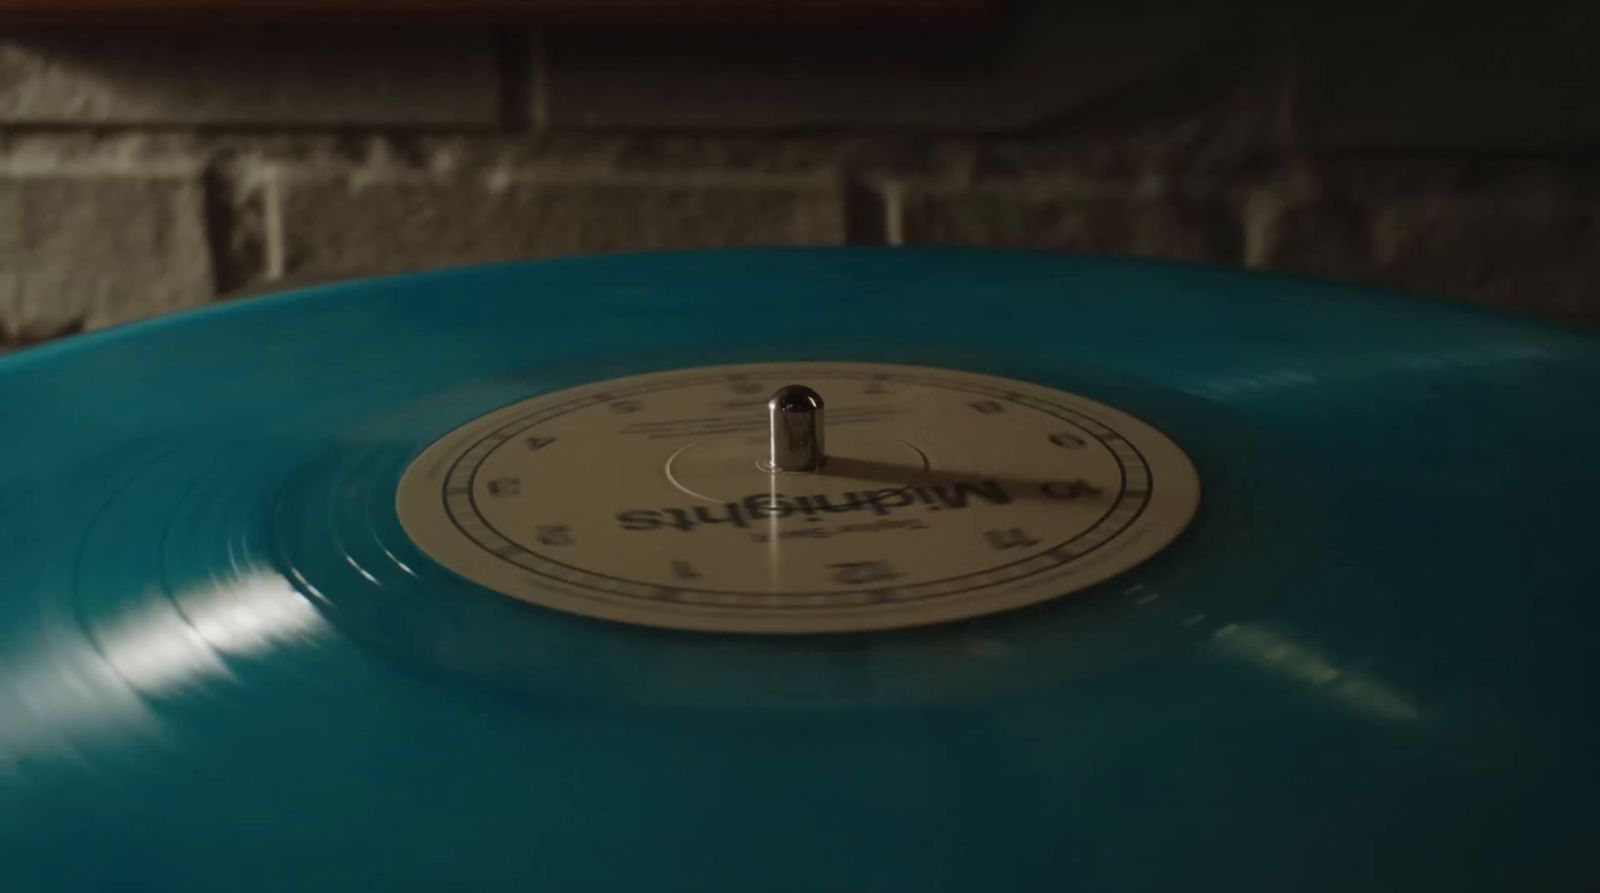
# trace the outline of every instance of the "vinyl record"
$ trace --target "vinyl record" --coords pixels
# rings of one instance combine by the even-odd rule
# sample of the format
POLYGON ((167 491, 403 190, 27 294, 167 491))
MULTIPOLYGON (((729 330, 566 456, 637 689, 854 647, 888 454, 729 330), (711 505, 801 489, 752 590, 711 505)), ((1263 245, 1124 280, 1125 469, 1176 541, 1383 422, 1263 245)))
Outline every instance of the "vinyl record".
POLYGON ((1488 311, 1314 281, 1183 265, 978 251, 826 249, 667 253, 537 262, 342 284, 123 327, 0 358, 0 849, 8 890, 483 890, 1594 889, 1600 660, 1593 552, 1600 539, 1600 342, 1592 334, 1488 311), (767 401, 786 385, 815 391, 791 418, 767 401))

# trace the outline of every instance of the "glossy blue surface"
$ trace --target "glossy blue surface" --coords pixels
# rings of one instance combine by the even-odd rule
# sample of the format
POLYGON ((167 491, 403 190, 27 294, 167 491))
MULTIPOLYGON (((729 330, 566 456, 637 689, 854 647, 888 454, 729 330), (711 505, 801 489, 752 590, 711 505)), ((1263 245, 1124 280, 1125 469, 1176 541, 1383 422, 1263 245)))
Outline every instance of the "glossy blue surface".
POLYGON ((1595 557, 1600 541, 1600 338, 1499 314, 1315 282, 1185 266, 982 252, 841 249, 638 255, 463 270, 318 289, 86 336, 0 361, 0 864, 6 890, 232 891, 409 890, 1589 890, 1600 886, 1600 699, 1595 557), (714 362, 850 358, 941 365, 1026 378, 1116 404, 1154 423, 1190 451, 1206 488, 1195 525, 1157 559, 1084 595, 998 616, 917 631, 782 640, 675 633, 582 620, 488 594, 436 567, 405 540, 392 511, 393 487, 410 456, 455 424, 521 396, 614 375, 714 362))

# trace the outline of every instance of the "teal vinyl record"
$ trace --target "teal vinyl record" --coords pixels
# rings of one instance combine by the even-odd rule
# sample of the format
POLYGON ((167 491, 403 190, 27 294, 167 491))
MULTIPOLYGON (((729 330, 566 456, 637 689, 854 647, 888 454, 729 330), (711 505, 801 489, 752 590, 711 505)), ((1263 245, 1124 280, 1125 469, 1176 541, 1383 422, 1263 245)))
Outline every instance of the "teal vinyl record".
POLYGON ((510 264, 334 285, 122 327, 0 357, 0 858, 6 890, 216 891, 453 890, 1591 890, 1599 886, 1600 623, 1594 555, 1600 540, 1600 340, 1592 333, 1491 311, 1319 281, 1181 264, 935 249, 809 249, 654 253, 510 264), (769 405, 789 385, 815 402, 769 405))

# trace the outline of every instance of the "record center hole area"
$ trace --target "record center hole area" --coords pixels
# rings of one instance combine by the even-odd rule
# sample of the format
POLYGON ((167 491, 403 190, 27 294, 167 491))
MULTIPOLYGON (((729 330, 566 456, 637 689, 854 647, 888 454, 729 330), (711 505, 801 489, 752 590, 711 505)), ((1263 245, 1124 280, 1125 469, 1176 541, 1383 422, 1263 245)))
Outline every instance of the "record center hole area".
POLYGON ((751 494, 781 489, 785 495, 811 496, 848 490, 898 491, 930 480, 932 464, 926 452, 910 442, 880 434, 846 429, 831 437, 828 459, 820 471, 771 473, 763 464, 764 437, 747 435, 704 438, 681 447, 667 459, 663 471, 669 483, 682 492, 696 499, 718 504, 740 500, 751 494))

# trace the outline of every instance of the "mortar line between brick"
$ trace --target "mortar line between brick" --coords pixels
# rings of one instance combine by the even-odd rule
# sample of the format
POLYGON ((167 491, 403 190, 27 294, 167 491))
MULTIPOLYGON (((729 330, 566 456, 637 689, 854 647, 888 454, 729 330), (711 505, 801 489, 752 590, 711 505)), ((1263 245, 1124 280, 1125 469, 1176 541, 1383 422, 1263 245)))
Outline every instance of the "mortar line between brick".
POLYGON ((899 246, 904 244, 904 227, 902 189, 899 183, 886 183, 882 188, 881 192, 883 204, 885 243, 891 246, 899 246))
POLYGON ((234 215, 231 196, 232 182, 219 165, 213 164, 203 171, 200 179, 202 194, 202 222, 210 268, 212 297, 225 293, 235 286, 236 275, 229 261, 229 246, 234 230, 234 215))
POLYGON ((281 200, 281 185, 275 176, 263 184, 262 204, 263 254, 264 278, 270 281, 282 278, 286 271, 285 238, 281 200))
POLYGON ((532 126, 535 132, 542 133, 548 131, 550 125, 549 104, 549 65, 546 39, 543 31, 535 31, 528 35, 527 45, 530 63, 526 75, 531 82, 528 87, 529 111, 532 126))
POLYGON ((504 27, 495 32, 495 56, 497 76, 497 115, 499 127, 505 132, 518 133, 526 131, 530 124, 530 79, 532 64, 529 55, 530 34, 523 28, 504 27))
POLYGON ((1285 72, 1280 85, 1276 106, 1280 148, 1286 148, 1296 155, 1304 154, 1302 135, 1302 89, 1303 50, 1300 31, 1290 18, 1280 25, 1280 52, 1285 54, 1283 61, 1285 72))
POLYGON ((1278 202, 1267 196, 1258 193, 1249 197, 1240 210, 1240 224, 1243 236, 1242 266, 1259 268, 1268 266, 1271 234, 1282 209, 1278 202))

